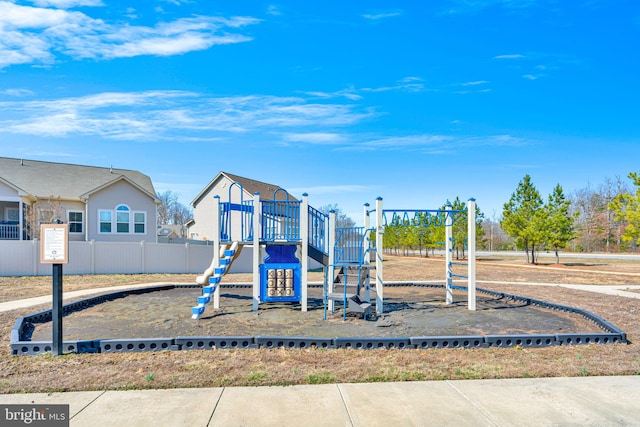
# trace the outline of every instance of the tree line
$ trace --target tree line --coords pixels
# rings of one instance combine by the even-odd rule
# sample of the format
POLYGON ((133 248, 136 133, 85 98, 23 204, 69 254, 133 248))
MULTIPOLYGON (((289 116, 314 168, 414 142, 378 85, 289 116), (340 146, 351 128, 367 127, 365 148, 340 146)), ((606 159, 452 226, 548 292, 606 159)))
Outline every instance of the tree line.
MULTIPOLYGON (((524 250, 528 263, 536 263, 539 251, 554 251, 558 264, 560 250, 571 250, 576 252, 615 251, 635 251, 640 237, 640 174, 631 172, 628 176, 634 189, 619 178, 615 180, 607 179, 604 184, 596 188, 588 186, 566 195, 561 185, 557 184, 546 198, 542 197, 528 174, 519 182, 515 191, 504 205, 500 217, 495 212, 487 219, 480 208, 476 207, 476 231, 478 248, 489 250, 524 250)), ((428 257, 429 249, 444 248, 444 227, 436 221, 422 221, 417 218, 412 220, 393 221, 385 226, 384 245, 387 251, 403 254, 417 252, 428 257)), ((454 249, 456 257, 464 257, 467 234, 466 205, 457 198, 451 204, 453 209, 464 211, 453 225, 454 249)))
MULTIPOLYGON (((433 252, 437 249, 445 249, 445 222, 447 214, 443 212, 449 205, 452 211, 458 211, 452 214, 452 249, 456 258, 460 259, 465 257, 468 233, 468 205, 457 197, 453 202, 447 201, 439 210, 441 212, 416 212, 414 217, 404 216, 387 218, 383 239, 384 246, 389 252, 399 254, 409 254, 417 250, 420 255, 429 256, 429 250, 433 252)), ((476 204, 476 241, 484 241, 485 231, 482 226, 484 215, 476 204)))

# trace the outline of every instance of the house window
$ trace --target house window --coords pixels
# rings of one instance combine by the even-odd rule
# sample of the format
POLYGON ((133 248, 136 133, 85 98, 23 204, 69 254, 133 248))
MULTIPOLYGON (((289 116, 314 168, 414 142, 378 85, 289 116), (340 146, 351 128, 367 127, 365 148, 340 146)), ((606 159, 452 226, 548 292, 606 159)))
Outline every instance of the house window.
POLYGON ((19 217, 19 210, 14 208, 5 208, 5 217, 7 221, 14 222, 18 222, 20 218, 19 217))
POLYGON ((116 229, 117 233, 129 233, 130 227, 130 211, 128 207, 124 205, 121 205, 116 208, 116 229))
POLYGON ((99 210, 99 233, 134 234, 146 234, 146 212, 140 211, 131 211, 129 207, 125 205, 118 205, 115 210, 99 210))
POLYGON ((134 215, 134 233, 139 234, 144 234, 146 233, 145 228, 146 220, 146 216, 145 212, 135 212, 134 215))
POLYGON ((103 211, 99 211, 99 219, 100 217, 99 225, 99 229, 100 233, 111 233, 112 231, 112 224, 113 212, 104 210, 103 211))
POLYGON ((83 211, 68 211, 68 215, 69 233, 83 233, 83 211))

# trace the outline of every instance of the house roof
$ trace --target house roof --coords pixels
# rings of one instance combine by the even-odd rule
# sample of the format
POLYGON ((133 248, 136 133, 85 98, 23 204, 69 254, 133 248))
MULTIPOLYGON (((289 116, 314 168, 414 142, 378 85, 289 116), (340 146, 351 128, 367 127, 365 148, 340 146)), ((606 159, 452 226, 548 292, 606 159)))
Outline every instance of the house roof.
POLYGON ((284 191, 276 191, 283 188, 280 186, 259 181, 222 171, 195 197, 195 198, 191 203, 194 207, 197 203, 221 177, 225 177, 231 180, 231 181, 240 183, 244 191, 249 193, 252 197, 255 192, 260 193, 261 199, 273 199, 275 193, 275 200, 286 200, 288 195, 288 200, 296 201, 297 199, 284 191))
POLYGON ((0 157, 0 179, 5 182, 29 195, 39 198, 55 197, 65 200, 79 200, 96 191, 120 180, 125 180, 147 194, 156 201, 156 193, 150 178, 138 171, 110 168, 59 163, 0 157))

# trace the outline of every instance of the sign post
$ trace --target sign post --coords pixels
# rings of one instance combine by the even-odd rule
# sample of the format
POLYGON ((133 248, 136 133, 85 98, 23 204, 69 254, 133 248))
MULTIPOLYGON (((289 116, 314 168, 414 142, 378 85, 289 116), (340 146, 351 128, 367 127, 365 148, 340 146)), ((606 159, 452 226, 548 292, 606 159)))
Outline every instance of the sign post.
POLYGON ((41 224, 41 263, 47 263, 52 264, 52 327, 53 331, 52 342, 52 353, 58 356, 63 354, 63 328, 62 324, 63 314, 63 268, 62 264, 68 263, 68 224, 41 224))

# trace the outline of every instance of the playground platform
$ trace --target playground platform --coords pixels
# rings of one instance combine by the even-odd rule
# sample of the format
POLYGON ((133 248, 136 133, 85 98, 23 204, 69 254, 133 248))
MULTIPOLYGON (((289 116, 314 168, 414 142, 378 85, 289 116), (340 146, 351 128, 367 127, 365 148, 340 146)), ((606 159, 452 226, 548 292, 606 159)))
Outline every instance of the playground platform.
POLYGON ((443 425, 468 426, 624 426, 640 425, 640 376, 613 377, 546 378, 495 380, 474 380, 293 386, 111 391, 0 395, 0 405, 13 404, 69 404, 70 426, 185 426, 386 426, 393 425, 410 426, 443 425))

